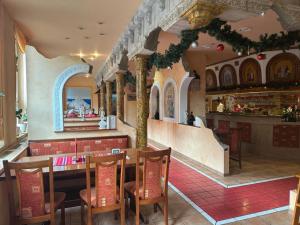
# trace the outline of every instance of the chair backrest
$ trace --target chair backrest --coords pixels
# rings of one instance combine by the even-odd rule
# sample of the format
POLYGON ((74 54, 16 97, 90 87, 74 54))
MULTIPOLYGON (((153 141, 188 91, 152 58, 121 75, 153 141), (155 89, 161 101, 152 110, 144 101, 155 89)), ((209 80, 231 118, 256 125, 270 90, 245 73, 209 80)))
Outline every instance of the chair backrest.
POLYGON ((91 164, 94 164, 95 170, 95 178, 96 200, 96 207, 98 208, 117 205, 119 200, 124 198, 124 186, 125 172, 126 156, 126 152, 119 154, 95 157, 89 155, 86 159, 86 171, 87 199, 88 207, 91 207, 92 202, 91 201, 91 174, 90 172, 91 168, 91 164), (118 175, 117 173, 119 164, 121 166, 120 181, 120 190, 117 186, 117 179, 118 175), (120 195, 120 199, 116 198, 120 195))
POLYGON ((136 190, 140 190, 139 175, 140 164, 142 161, 143 173, 143 179, 142 193, 136 192, 136 197, 143 199, 153 199, 157 198, 162 197, 163 194, 167 195, 168 187, 168 183, 169 167, 171 150, 170 148, 166 150, 152 151, 137 151, 136 176, 136 190), (142 194, 142 196, 139 195, 142 194))
POLYGON ((239 128, 230 128, 230 138, 229 142, 230 150, 231 153, 239 153, 241 149, 241 129, 239 128))
POLYGON ((54 195, 53 172, 53 161, 51 157, 49 160, 30 162, 13 162, 3 161, 4 168, 6 180, 7 189, 9 200, 10 206, 10 216, 11 224, 15 224, 14 222, 18 211, 21 220, 29 220, 34 218, 39 217, 47 215, 45 207, 45 199, 43 173, 43 169, 47 168, 49 172, 49 181, 50 203, 50 213, 48 217, 46 216, 45 219, 50 219, 51 215, 53 215, 51 221, 54 217, 54 195), (16 179, 18 194, 18 210, 16 210, 15 205, 13 189, 12 178, 13 173, 16 177, 16 179))

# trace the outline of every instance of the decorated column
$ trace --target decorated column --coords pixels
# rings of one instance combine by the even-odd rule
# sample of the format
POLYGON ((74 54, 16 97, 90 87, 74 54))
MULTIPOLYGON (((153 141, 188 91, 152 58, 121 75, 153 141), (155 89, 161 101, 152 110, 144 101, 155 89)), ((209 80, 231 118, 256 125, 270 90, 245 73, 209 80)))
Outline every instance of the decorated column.
POLYGON ((100 90, 100 109, 103 109, 105 112, 105 84, 103 83, 101 83, 100 90))
POLYGON ((107 81, 105 82, 106 86, 106 115, 108 116, 112 114, 112 82, 107 81))
POLYGON ((116 84, 117 102, 117 118, 121 120, 124 120, 124 73, 120 72, 117 72, 116 75, 116 84))
POLYGON ((136 84, 137 106, 137 141, 136 146, 139 147, 146 147, 147 145, 147 122, 149 111, 149 103, 147 95, 147 66, 148 56, 146 55, 137 55, 134 60, 135 60, 136 72, 136 84))

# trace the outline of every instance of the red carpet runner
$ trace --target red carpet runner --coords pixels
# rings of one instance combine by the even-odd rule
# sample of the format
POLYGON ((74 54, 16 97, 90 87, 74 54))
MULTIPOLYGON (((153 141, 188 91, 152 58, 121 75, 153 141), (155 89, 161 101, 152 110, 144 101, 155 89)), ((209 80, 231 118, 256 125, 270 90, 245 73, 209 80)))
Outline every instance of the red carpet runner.
POLYGON ((215 222, 222 221, 247 215, 269 210, 289 205, 289 191, 297 187, 297 178, 290 178, 239 187, 230 188, 226 188, 173 158, 170 167, 170 176, 169 181, 174 186, 195 204, 210 216, 215 222))

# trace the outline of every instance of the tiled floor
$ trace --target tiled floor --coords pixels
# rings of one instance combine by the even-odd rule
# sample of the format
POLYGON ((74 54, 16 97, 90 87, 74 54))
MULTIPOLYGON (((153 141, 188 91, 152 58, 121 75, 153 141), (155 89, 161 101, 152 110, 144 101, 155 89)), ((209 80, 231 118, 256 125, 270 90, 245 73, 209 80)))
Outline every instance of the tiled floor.
MULTIPOLYGON (((205 218, 180 197, 180 196, 170 189, 169 194, 169 225, 212 225, 205 218)), ((291 225, 292 214, 287 211, 282 211, 284 212, 279 212, 242 221, 231 223, 229 225, 291 225)), ((149 215, 149 225, 164 225, 163 220, 163 215, 159 212, 154 214, 151 207, 144 207, 142 211, 144 215, 149 215)), ((81 225, 80 220, 80 207, 75 208, 67 209, 66 214, 66 225, 81 225)), ((99 215, 94 219, 94 225, 116 225, 120 224, 119 220, 114 220, 114 215, 110 213, 99 215)), ((134 225, 134 216, 131 212, 129 220, 127 220, 127 225, 134 225)), ((56 224, 60 224, 58 220, 56 224)))
POLYGON ((213 223, 227 220, 244 219, 243 216, 286 206, 289 204, 289 191, 296 188, 297 184, 297 178, 290 178, 267 182, 245 186, 232 188, 226 188, 222 186, 196 171, 178 161, 173 158, 170 168, 170 183, 176 187, 181 193, 195 204, 199 208, 198 210, 209 220, 213 223))
POLYGON ((207 175, 212 178, 222 183, 226 186, 232 186, 254 182, 258 182, 267 180, 271 179, 275 179, 284 177, 295 176, 296 174, 300 174, 300 163, 298 162, 287 161, 271 159, 265 159, 248 155, 249 156, 243 156, 242 169, 239 168, 236 162, 231 162, 230 172, 231 171, 230 176, 224 176, 216 173, 216 172, 204 167, 199 163, 177 152, 173 151, 172 153, 174 157, 187 164, 199 170, 207 175))

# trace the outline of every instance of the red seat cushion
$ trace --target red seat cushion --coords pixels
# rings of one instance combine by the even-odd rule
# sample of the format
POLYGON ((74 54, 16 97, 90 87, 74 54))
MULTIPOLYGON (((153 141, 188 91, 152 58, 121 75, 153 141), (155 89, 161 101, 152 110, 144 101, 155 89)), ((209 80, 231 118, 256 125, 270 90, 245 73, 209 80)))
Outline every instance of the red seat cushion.
MULTIPOLYGON (((95 188, 91 188, 91 201, 92 207, 97 207, 96 196, 96 190, 95 188)), ((82 190, 80 192, 80 196, 83 201, 87 204, 88 202, 87 203, 88 199, 87 194, 87 189, 82 190)), ((117 200, 120 200, 120 191, 118 187, 117 190, 117 200)))

